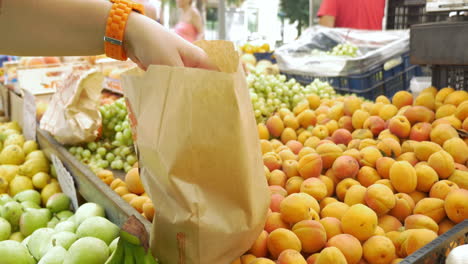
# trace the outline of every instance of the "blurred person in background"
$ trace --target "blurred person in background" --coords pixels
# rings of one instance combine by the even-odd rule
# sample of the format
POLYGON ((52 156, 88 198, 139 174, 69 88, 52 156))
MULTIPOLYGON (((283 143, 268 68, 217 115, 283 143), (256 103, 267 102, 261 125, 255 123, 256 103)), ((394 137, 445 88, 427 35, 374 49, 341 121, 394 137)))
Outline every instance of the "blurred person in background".
POLYGON ((369 30, 382 30, 382 27, 385 9, 385 0, 323 0, 323 1, 318 12, 319 22, 320 25, 330 27, 338 27, 369 30))
POLYGON ((182 37, 186 40, 190 42, 195 42, 193 41, 204 39, 204 23, 199 11, 192 5, 193 0, 177 0, 177 5, 181 10, 181 14, 178 23, 175 25, 174 30, 178 35, 182 37))
POLYGON ((133 1, 141 4, 144 5, 145 11, 145 15, 154 20, 162 24, 162 7, 161 0, 135 0, 133 1))

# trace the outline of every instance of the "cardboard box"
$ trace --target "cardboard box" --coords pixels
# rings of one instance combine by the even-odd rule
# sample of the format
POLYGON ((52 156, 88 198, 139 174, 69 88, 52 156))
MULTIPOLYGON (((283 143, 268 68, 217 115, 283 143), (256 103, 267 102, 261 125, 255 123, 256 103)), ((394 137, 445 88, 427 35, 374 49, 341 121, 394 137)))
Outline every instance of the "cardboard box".
POLYGON ((0 116, 7 117, 9 116, 9 104, 10 106, 9 99, 9 92, 8 88, 1 84, 0 85, 0 103, 1 105, 0 110, 1 114, 0 116))
MULTIPOLYGON (((13 91, 9 90, 8 92, 9 100, 9 119, 13 121, 17 121, 23 128, 23 118, 24 100, 22 96, 17 94, 13 91)), ((35 100, 36 104, 39 101, 48 102, 53 94, 43 94, 41 95, 35 95, 35 100)))
POLYGON ((9 91, 10 105, 10 114, 9 116, 10 120, 16 121, 20 124, 19 125, 23 126, 23 98, 19 95, 17 94, 13 91, 9 91))

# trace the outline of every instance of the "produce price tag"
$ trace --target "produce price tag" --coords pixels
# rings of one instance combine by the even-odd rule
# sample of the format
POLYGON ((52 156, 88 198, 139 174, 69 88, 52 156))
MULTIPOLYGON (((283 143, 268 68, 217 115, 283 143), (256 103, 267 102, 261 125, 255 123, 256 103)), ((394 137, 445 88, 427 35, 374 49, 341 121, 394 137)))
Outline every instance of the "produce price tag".
POLYGON ((51 156, 52 162, 55 167, 57 173, 57 177, 62 190, 64 194, 65 194, 71 199, 73 208, 75 211, 78 207, 78 201, 76 193, 76 189, 74 184, 74 180, 72 176, 64 166, 60 159, 58 157, 53 154, 51 154, 51 156))
POLYGON ((36 128, 37 124, 36 119, 36 108, 35 97, 32 93, 27 90, 23 90, 23 133, 24 135, 26 140, 36 140, 36 128))

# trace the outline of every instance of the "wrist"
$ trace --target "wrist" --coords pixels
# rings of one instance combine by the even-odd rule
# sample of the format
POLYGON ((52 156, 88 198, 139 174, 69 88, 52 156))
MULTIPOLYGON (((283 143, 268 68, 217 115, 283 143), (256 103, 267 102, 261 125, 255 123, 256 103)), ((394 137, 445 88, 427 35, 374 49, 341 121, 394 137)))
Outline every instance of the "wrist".
POLYGON ((123 44, 123 48, 128 57, 131 58, 134 56, 135 52, 134 48, 136 43, 135 39, 137 36, 136 30, 138 29, 138 23, 139 25, 138 18, 139 14, 133 12, 129 15, 124 35, 123 44))
POLYGON ((128 30, 131 33, 136 27, 132 26, 133 22, 137 17, 136 12, 144 14, 144 7, 140 4, 135 3, 130 0, 110 0, 113 4, 108 16, 106 28, 106 32, 104 39, 105 52, 107 56, 119 60, 127 60, 128 56, 126 50, 131 51, 133 46, 132 41, 134 34, 127 34, 128 30), (126 35, 130 41, 126 45, 126 35))

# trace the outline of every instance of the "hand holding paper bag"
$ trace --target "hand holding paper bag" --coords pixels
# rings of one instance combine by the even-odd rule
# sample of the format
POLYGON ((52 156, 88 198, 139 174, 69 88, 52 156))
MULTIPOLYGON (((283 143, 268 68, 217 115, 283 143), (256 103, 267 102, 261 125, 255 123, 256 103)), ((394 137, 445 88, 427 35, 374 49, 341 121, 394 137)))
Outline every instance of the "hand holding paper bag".
POLYGON ((148 194, 155 204, 156 212, 151 241, 153 251, 163 264, 229 264, 249 248, 263 229, 269 204, 269 192, 264 173, 256 125, 244 75, 232 43, 221 41, 203 42, 197 44, 206 51, 212 61, 222 72, 217 72, 197 69, 161 66, 151 66, 146 73, 139 69, 131 70, 124 78, 124 90, 137 121, 136 132, 142 179, 148 194))

